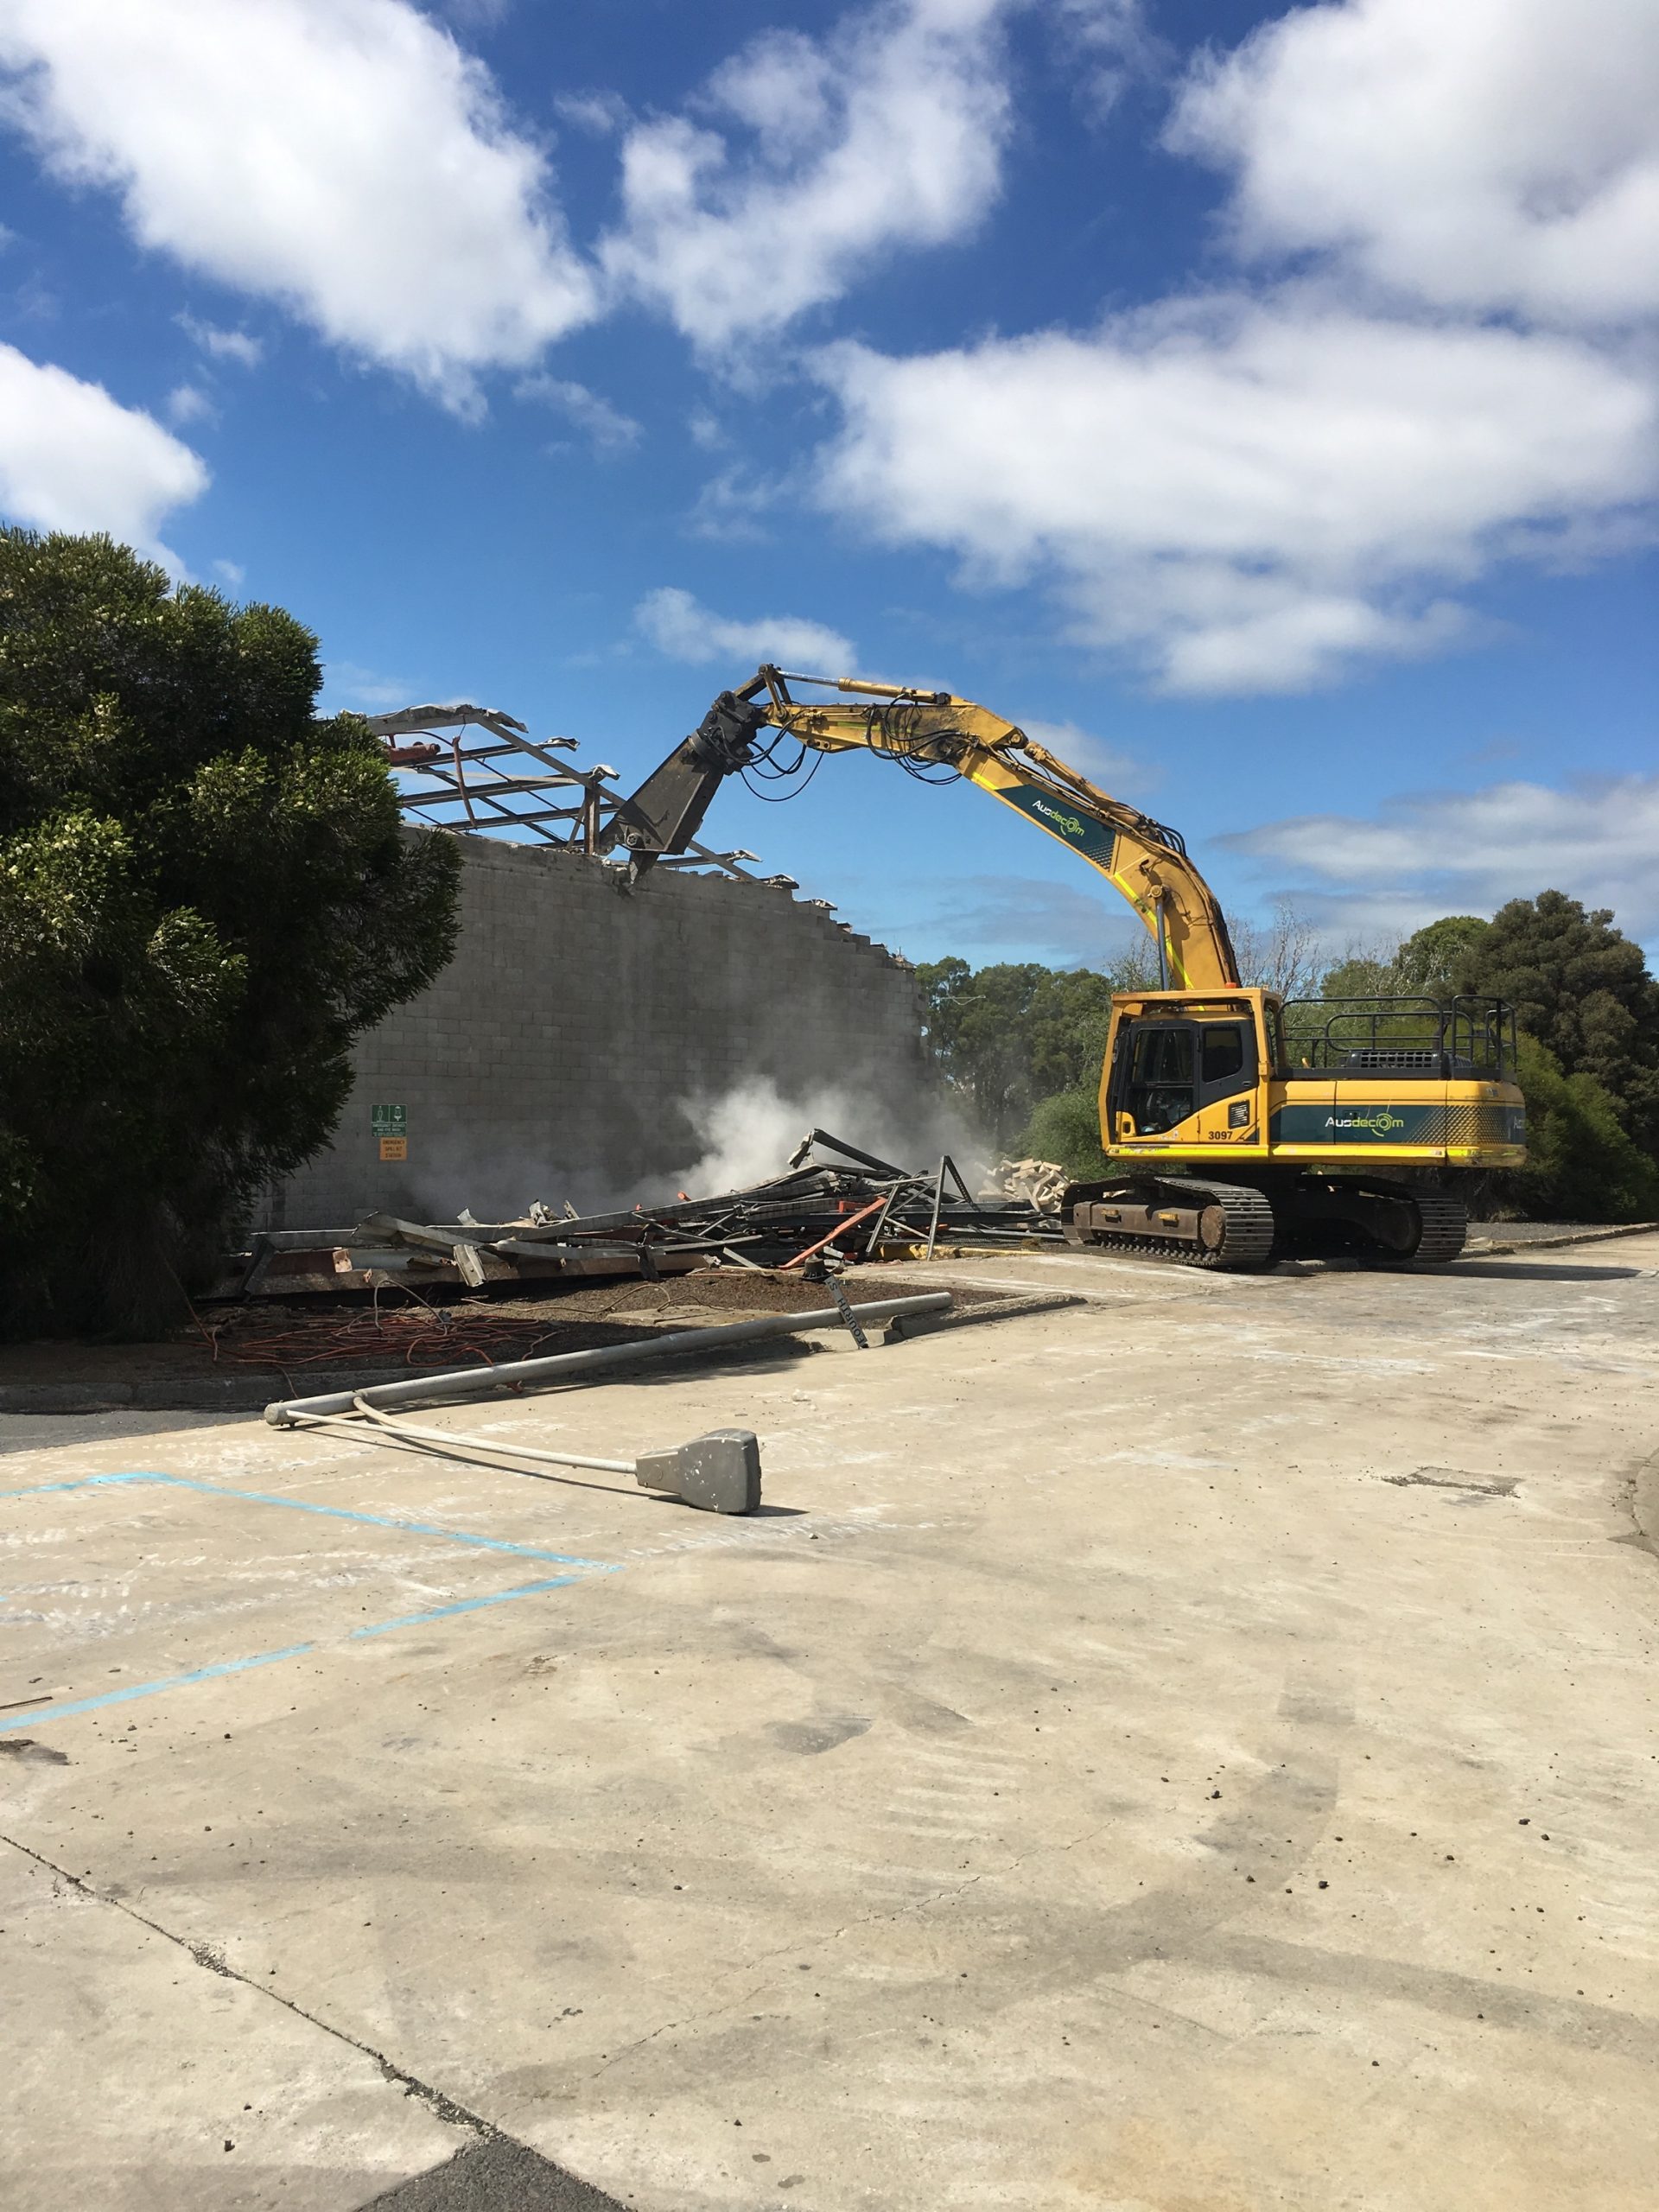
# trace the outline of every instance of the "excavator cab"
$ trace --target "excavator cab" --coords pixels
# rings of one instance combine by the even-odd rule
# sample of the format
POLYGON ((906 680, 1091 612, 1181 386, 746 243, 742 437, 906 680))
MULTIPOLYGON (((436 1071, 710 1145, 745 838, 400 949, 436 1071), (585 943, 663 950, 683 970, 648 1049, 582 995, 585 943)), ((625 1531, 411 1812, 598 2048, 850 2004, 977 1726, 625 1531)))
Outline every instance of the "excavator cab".
POLYGON ((1196 997, 1191 994, 1126 995, 1116 999, 1101 1098, 1103 1142, 1109 1152, 1166 1151, 1173 1141, 1232 1144, 1253 1141, 1264 1124, 1263 1078, 1278 1071, 1269 1004, 1261 991, 1242 991, 1224 997, 1196 997))
POLYGON ((1125 1026, 1109 1088, 1108 1122, 1118 1141, 1158 1137, 1198 1116, 1205 1122, 1214 1119, 1205 1109, 1224 1106, 1228 1129, 1244 1129, 1255 1117, 1254 1102, 1262 1062, 1260 1039, 1251 1009, 1244 1006, 1140 1020, 1125 1026))

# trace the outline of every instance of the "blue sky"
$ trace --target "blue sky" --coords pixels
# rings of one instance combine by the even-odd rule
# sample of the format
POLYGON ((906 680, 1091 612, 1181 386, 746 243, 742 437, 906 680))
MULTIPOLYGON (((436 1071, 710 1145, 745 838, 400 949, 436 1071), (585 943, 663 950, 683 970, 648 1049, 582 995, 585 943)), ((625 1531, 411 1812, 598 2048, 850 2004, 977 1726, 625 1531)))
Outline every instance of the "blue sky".
MULTIPOLYGON (((982 700, 1185 832, 1230 909, 1249 917, 1287 895, 1337 948, 1554 885, 1659 943, 1653 497, 1659 477, 1659 13, 1633 0, 1349 0, 1289 12, 1217 0, 896 0, 872 8, 657 0, 469 0, 423 10, 393 0, 8 0, 0 38, 0 511, 37 526, 109 529, 231 594, 285 604, 319 632, 335 706, 473 698, 639 775, 762 657, 941 685, 982 700)), ((842 760, 782 808, 728 785, 709 826, 915 958, 1109 958, 1130 927, 1085 870, 971 791, 925 791, 878 762, 842 760)))

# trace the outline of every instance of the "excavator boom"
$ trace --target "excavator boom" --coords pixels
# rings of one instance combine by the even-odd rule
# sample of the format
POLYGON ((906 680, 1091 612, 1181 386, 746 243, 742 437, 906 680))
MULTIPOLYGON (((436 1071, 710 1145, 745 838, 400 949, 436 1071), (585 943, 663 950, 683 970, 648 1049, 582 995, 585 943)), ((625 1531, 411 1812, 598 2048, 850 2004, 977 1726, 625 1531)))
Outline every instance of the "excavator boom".
POLYGON ((633 795, 630 808, 645 828, 620 830, 643 868, 658 853, 683 850, 722 779, 758 758, 767 729, 823 753, 861 750, 918 766, 945 766, 1020 814, 1100 873, 1137 912, 1157 945, 1161 980, 1176 988, 1237 988, 1237 965, 1220 907, 1175 831, 1107 793, 1018 727, 966 698, 857 679, 791 675, 768 664, 741 687, 719 695, 699 727, 633 795), (801 684, 841 695, 833 700, 798 700, 789 687, 801 684))

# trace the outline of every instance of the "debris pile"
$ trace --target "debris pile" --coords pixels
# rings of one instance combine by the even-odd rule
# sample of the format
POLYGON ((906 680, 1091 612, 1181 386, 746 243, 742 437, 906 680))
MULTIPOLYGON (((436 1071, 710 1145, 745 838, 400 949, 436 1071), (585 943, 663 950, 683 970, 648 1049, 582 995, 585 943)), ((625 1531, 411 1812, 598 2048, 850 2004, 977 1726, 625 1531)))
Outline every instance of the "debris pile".
POLYGON ((980 1190, 981 1199, 1012 1198, 1027 1200, 1045 1216, 1059 1217, 1064 1193, 1073 1179, 1065 1168, 1052 1162, 1030 1158, 1003 1160, 988 1173, 980 1190))
POLYGON ((481 1290, 497 1283, 543 1284, 586 1277, 658 1278, 705 1268, 802 1270, 809 1276, 849 1264, 932 1256, 943 1245, 1005 1246, 1061 1237, 1052 1198, 1039 1162, 1018 1162, 1001 1188, 975 1193, 948 1154, 927 1172, 906 1170, 816 1128, 802 1140, 784 1173, 742 1191, 699 1198, 688 1196, 602 1215, 556 1217, 539 1204, 517 1221, 480 1224, 465 1211, 453 1223, 420 1224, 383 1213, 371 1214, 350 1230, 262 1231, 227 1272, 217 1294, 238 1298, 382 1287, 387 1284, 481 1290))

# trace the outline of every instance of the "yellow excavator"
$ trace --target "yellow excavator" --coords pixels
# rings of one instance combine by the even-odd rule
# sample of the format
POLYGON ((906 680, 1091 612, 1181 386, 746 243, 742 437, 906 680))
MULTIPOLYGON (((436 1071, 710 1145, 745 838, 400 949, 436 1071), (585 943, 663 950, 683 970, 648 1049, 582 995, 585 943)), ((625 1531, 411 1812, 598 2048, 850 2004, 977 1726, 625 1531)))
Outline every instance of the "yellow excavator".
POLYGON ((700 724, 620 810, 609 841, 629 848, 636 870, 686 848, 723 779, 745 770, 784 776, 815 755, 863 750, 892 760, 926 780, 965 779, 1017 812, 1102 874, 1139 914, 1155 945, 1160 988, 1115 995, 1099 1092, 1101 1141, 1112 1176, 1065 1191, 1062 1221, 1071 1240, 1236 1271, 1261 1270, 1288 1254, 1349 1252, 1382 1264, 1449 1262, 1465 1241, 1467 1185, 1479 1173, 1525 1164, 1525 1105, 1515 1079, 1515 1017, 1499 1001, 1465 997, 1293 1001, 1242 982, 1224 914, 1177 832, 1104 792, 1012 722, 963 697, 855 679, 814 677, 763 665, 749 682, 717 697, 700 724), (779 760, 779 746, 792 740, 804 749, 794 763, 779 760), (837 696, 804 700, 791 686, 837 696))

